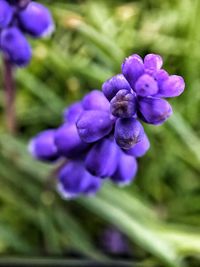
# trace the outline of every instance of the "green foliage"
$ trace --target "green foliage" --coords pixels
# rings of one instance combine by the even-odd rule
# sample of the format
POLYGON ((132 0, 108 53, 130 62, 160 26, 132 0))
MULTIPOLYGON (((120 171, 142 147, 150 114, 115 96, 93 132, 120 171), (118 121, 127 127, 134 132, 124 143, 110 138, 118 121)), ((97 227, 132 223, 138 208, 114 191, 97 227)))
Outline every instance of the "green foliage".
POLYGON ((6 133, 3 115, 3 87, 1 82, 0 101, 0 250, 1 255, 50 255, 63 256, 66 252, 74 249, 87 256, 100 260, 106 258, 95 245, 97 236, 106 224, 114 225, 127 235, 131 242, 135 259, 144 262, 143 266, 183 266, 183 259, 190 257, 188 266, 194 266, 200 252, 200 231, 199 227, 200 217, 199 195, 200 155, 200 125, 199 121, 200 105, 200 54, 199 50, 200 32, 200 4, 199 0, 153 1, 149 0, 135 1, 89 1, 44 1, 51 8, 56 21, 57 29, 51 40, 33 41, 34 56, 30 66, 26 69, 20 69, 16 71, 18 91, 17 100, 17 114, 19 125, 18 137, 13 138, 6 133), (119 71, 122 60, 133 52, 144 56, 147 52, 159 53, 164 57, 165 67, 169 72, 183 75, 186 81, 186 90, 182 96, 171 101, 174 108, 174 114, 167 124, 160 127, 144 126, 151 140, 151 149, 145 157, 139 160, 139 171, 136 181, 130 187, 121 189, 108 183, 96 197, 91 199, 82 198, 76 201, 62 201, 55 190, 56 181, 52 175, 52 167, 35 161, 29 156, 26 147, 28 140, 36 133, 48 127, 57 127, 61 122, 61 113, 65 106, 82 97, 84 93, 94 88, 100 88, 103 81, 119 71))

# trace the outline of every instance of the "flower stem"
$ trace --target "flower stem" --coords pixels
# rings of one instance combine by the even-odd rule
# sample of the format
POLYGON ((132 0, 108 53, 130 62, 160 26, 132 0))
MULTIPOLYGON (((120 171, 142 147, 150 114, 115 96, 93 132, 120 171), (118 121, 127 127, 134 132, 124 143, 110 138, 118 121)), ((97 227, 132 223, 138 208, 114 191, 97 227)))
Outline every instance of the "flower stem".
POLYGON ((16 121, 16 113, 15 106, 16 90, 14 76, 14 70, 12 65, 4 56, 3 61, 3 73, 4 77, 5 97, 5 117, 7 129, 9 133, 13 135, 16 134, 16 128, 17 130, 16 121))

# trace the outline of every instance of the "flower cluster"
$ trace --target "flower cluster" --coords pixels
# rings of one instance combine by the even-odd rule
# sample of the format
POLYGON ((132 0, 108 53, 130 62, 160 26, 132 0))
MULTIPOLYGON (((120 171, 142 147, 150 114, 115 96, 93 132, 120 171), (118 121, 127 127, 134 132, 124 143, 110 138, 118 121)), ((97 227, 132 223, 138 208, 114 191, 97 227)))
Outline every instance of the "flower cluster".
POLYGON ((0 50, 8 59, 12 64, 19 66, 24 66, 28 64, 31 58, 32 54, 31 48, 24 34, 30 35, 35 38, 39 38, 51 34, 54 29, 54 23, 51 15, 48 9, 39 3, 28 0, 0 0, 0 50))
POLYGON ((58 175, 59 180, 58 185, 58 189, 62 196, 68 198, 74 198, 81 194, 88 195, 93 195, 100 189, 103 179, 109 178, 115 183, 119 185, 128 185, 134 178, 137 171, 137 162, 136 158, 141 157, 147 152, 150 146, 148 138, 140 121, 140 118, 144 122, 157 125, 163 123, 172 113, 172 109, 168 102, 161 97, 174 97, 180 95, 184 89, 184 80, 179 76, 174 75, 170 76, 165 70, 161 69, 162 63, 161 56, 150 54, 144 58, 144 62, 138 55, 133 55, 126 59, 122 66, 122 73, 115 76, 105 82, 102 87, 102 91, 94 90, 89 93, 79 102, 74 103, 64 111, 64 122, 58 129, 48 130, 40 133, 32 139, 29 146, 29 150, 34 157, 42 161, 54 162, 60 159, 67 159, 66 163, 60 169, 58 175))

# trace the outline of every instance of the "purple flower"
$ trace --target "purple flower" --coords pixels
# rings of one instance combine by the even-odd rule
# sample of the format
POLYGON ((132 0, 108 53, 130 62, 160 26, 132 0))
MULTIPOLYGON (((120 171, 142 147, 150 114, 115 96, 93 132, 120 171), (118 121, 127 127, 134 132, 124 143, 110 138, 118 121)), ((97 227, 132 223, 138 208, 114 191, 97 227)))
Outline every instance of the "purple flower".
POLYGON ((34 37, 42 37, 52 32, 54 28, 54 23, 50 13, 47 8, 40 4, 29 0, 20 0, 10 1, 0 0, 0 49, 10 62, 20 67, 26 66, 30 61, 32 54, 30 46, 24 34, 28 34, 34 37))
POLYGON ((4 0, 0 0, 0 29, 5 28, 9 25, 13 17, 13 8, 4 0))
POLYGON ((101 185, 101 179, 97 177, 91 175, 85 168, 82 161, 72 161, 68 163, 60 170, 60 171, 58 175, 59 177, 59 182, 57 187, 59 192, 63 198, 69 199, 78 197, 81 194, 92 196, 93 195, 100 189, 101 185))
POLYGON ((25 9, 21 10, 18 15, 19 22, 21 27, 23 31, 29 34, 34 37, 42 37, 50 35, 54 30, 54 23, 51 14, 47 8, 41 4, 39 3, 34 2, 30 2, 25 9))
POLYGON ((60 156, 58 152, 57 148, 54 142, 54 140, 55 130, 47 130, 40 133, 30 141, 28 149, 32 156, 37 159, 42 161, 53 162, 57 160, 60 156))
POLYGON ((67 124, 67 123, 58 128, 58 129, 55 133, 55 144, 57 148, 59 154, 68 158, 74 158, 81 157, 81 155, 84 151, 85 152, 89 145, 81 140, 77 131, 76 125, 74 124, 67 124))
POLYGON ((179 95, 183 92, 185 84, 182 77, 175 75, 169 75, 165 70, 161 69, 162 65, 162 58, 158 55, 150 54, 145 57, 143 62, 142 58, 137 55, 132 55, 125 60, 122 66, 122 73, 115 76, 105 82, 102 87, 103 93, 96 90, 91 91, 79 102, 74 103, 64 111, 64 124, 60 126, 57 130, 49 130, 44 132, 33 138, 30 144, 29 149, 34 157, 41 160, 50 161, 60 158, 66 158, 68 163, 61 169, 58 175, 59 180, 58 189, 63 198, 74 198, 82 195, 93 195, 101 188, 101 180, 107 178, 116 184, 123 186, 131 183, 136 175, 138 167, 136 158, 144 156, 150 147, 150 142, 139 119, 149 124, 158 125, 163 123, 172 113, 172 109, 170 105, 163 97, 174 97, 179 95))
POLYGON ((84 111, 79 118, 76 125, 77 125, 78 132, 82 140, 87 143, 91 143, 96 141, 102 138, 110 133, 113 127, 113 122, 110 113, 106 111, 98 110, 90 110, 88 111, 84 111))
POLYGON ((20 30, 16 27, 12 27, 10 28, 5 29, 1 32, 0 39, 0 45, 1 49, 3 52, 8 58, 10 62, 12 62, 21 67, 26 66, 30 61, 32 55, 31 48, 29 44, 24 36, 20 30))
POLYGON ((136 105, 137 105, 136 101, 136 97, 134 94, 127 90, 122 90, 118 91, 115 97, 113 97, 110 103, 110 107, 112 115, 118 117, 125 118, 129 118, 133 117, 136 113, 136 105))
POLYGON ((135 54, 127 58, 126 58, 122 65, 122 74, 113 77, 104 83, 101 90, 111 103, 111 110, 113 115, 121 118, 130 116, 135 117, 135 113, 126 111, 133 110, 133 106, 136 107, 136 113, 140 119, 147 123, 158 125, 161 124, 172 115, 172 109, 167 101, 160 98, 165 97, 175 97, 180 95, 184 91, 185 85, 183 78, 177 75, 169 75, 165 70, 161 69, 163 63, 162 59, 159 55, 151 54, 146 55, 143 62, 142 58, 135 54), (118 97, 119 95, 123 95, 124 89, 128 90, 129 100, 125 105, 123 102, 123 108, 118 112, 117 108, 121 107, 123 99, 118 97), (133 96, 131 101, 131 93, 133 96), (129 86, 126 86, 128 82, 129 86), (148 108, 146 107, 148 102, 148 108))
POLYGON ((104 83, 102 87, 102 90, 107 99, 110 100, 116 95, 119 90, 124 89, 128 91, 131 91, 131 88, 129 84, 125 78, 122 74, 119 74, 111 78, 105 82, 104 83))
POLYGON ((110 138, 105 138, 95 144, 94 145, 88 153, 85 160, 85 165, 87 170, 92 174, 99 177, 104 178, 109 177, 114 174, 115 171, 117 166, 118 158, 118 148, 115 142, 110 138))
POLYGON ((117 143, 121 148, 125 149, 129 149, 138 143, 142 140, 144 134, 144 130, 143 127, 139 121, 133 118, 128 118, 130 119, 118 119, 116 122, 114 135, 117 143))
POLYGON ((117 166, 115 173, 111 176, 111 180, 115 183, 121 186, 124 186, 130 184, 134 178, 137 172, 137 163, 136 159, 132 156, 128 155, 121 151, 120 155, 119 153, 119 158, 117 166))
POLYGON ((143 75, 145 73, 144 70, 144 66, 142 58, 135 54, 125 59, 124 63, 122 65, 122 73, 130 85, 133 90, 135 85, 135 84, 139 77, 143 75))
POLYGON ((85 110, 99 110, 108 111, 110 110, 110 106, 109 102, 102 92, 97 90, 93 90, 84 97, 82 101, 82 105, 85 110))
POLYGON ((138 103, 139 101, 139 111, 140 113, 138 115, 142 120, 150 124, 159 125, 166 121, 172 114, 173 112, 171 107, 169 103, 165 100, 160 98, 151 97, 148 97, 144 98, 139 98, 138 103))

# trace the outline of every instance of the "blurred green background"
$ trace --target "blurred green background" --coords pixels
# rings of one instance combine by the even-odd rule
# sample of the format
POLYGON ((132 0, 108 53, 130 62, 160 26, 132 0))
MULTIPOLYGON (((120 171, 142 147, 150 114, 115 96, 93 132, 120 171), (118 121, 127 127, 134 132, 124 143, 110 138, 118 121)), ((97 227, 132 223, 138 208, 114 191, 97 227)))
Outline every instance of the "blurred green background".
POLYGON ((139 262, 144 266, 200 266, 200 118, 200 0, 142 0, 138 1, 114 0, 101 1, 95 0, 69 1, 65 0, 49 1, 42 1, 51 9, 56 23, 56 31, 50 40, 31 40, 34 54, 33 59, 29 67, 25 69, 18 69, 16 73, 17 85, 17 113, 19 132, 15 138, 6 133, 3 108, 3 87, 1 78, 0 104, 0 259, 6 256, 32 257, 37 256, 54 256, 59 258, 70 257, 70 252, 74 251, 79 255, 99 260, 106 257, 98 245, 102 231, 109 225, 113 225, 128 237, 134 261, 139 262), (52 174, 52 167, 35 161, 29 155, 26 148, 28 140, 38 132, 49 127, 58 127, 62 120, 62 111, 67 105, 80 98, 87 92, 94 88, 101 89, 102 82, 111 76, 120 72, 120 65, 124 58, 136 52, 142 56, 148 53, 157 53, 163 56, 165 69, 172 74, 182 75, 186 82, 186 89, 183 95, 170 101, 174 109, 174 114, 165 125, 158 127, 145 125, 152 147, 145 157, 139 160, 139 170, 136 180, 131 186, 121 189, 107 183, 96 198, 82 198, 75 201, 62 201, 55 190, 55 180, 52 174))

